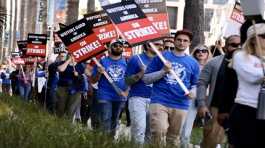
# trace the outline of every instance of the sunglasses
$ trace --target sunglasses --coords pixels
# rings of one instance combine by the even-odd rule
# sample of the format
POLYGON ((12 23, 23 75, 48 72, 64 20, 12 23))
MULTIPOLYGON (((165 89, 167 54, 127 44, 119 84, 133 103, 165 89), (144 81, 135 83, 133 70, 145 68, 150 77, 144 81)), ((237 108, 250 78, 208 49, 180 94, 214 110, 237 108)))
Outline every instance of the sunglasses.
POLYGON ((165 46, 165 50, 175 50, 175 47, 165 46))
POLYGON ((186 39, 182 39, 179 38, 175 39, 179 42, 188 42, 190 41, 186 39))
POLYGON ((120 44, 113 44, 112 47, 115 48, 122 48, 124 46, 120 44))
POLYGON ((196 53, 208 53, 208 50, 204 49, 198 49, 197 48, 196 53))
POLYGON ((234 48, 239 48, 240 47, 240 43, 231 43, 228 45, 234 48))
POLYGON ((265 39, 265 34, 261 34, 257 36, 261 37, 263 39, 265 39))

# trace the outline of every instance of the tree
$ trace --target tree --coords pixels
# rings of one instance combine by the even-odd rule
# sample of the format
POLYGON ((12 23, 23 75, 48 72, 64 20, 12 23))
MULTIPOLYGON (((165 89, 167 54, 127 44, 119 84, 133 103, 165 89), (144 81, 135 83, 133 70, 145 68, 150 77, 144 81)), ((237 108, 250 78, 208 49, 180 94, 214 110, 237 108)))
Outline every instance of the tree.
POLYGON ((87 3, 87 13, 91 13, 95 11, 95 0, 88 0, 87 3))
POLYGON ((199 44, 204 44, 205 39, 204 34, 204 0, 185 0, 184 20, 183 28, 184 28, 188 29, 192 31, 194 35, 193 40, 191 47, 191 49, 195 46, 199 44))
POLYGON ((0 59, 2 63, 2 58, 3 54, 2 45, 3 45, 2 40, 4 28, 6 24, 7 13, 6 9, 6 5, 5 1, 0 1, 0 59))
POLYGON ((66 18, 67 16, 66 21, 66 25, 72 24, 73 23, 78 20, 78 14, 79 4, 79 0, 69 0, 67 1, 67 5, 66 18))
MULTIPOLYGON (((6 21, 7 13, 6 12, 6 8, 4 6, 0 6, 0 39, 2 37, 3 29, 5 25, 6 21)), ((1 43, 1 39, 0 41, 1 43)))

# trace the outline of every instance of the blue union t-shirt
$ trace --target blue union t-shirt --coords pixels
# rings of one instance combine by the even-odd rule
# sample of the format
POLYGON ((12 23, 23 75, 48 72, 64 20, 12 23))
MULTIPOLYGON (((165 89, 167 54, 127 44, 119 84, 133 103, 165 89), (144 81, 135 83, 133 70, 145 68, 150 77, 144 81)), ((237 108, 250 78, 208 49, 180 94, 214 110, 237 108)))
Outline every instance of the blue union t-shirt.
MULTIPOLYGON (((151 98, 151 103, 158 103, 168 107, 182 109, 188 109, 190 102, 188 98, 177 82, 172 75, 168 73, 164 77, 157 81, 153 83, 153 88, 151 98)), ((191 89, 192 86, 196 86, 198 80, 199 74, 199 65, 198 63, 193 57, 185 55, 186 56, 177 56, 172 52, 168 51, 164 51, 163 55, 166 59, 172 63, 172 67, 176 73, 180 78, 188 89, 191 89)), ((157 57, 155 57, 149 65, 148 65, 146 73, 150 73, 155 72, 161 70, 164 66, 164 65, 161 60, 157 57)))
MULTIPOLYGON (((141 71, 142 62, 141 64, 141 62, 142 61, 145 66, 146 66, 151 62, 152 58, 148 57, 145 52, 137 56, 133 56, 129 61, 127 67, 126 73, 126 77, 136 74, 141 71), (141 59, 141 61, 140 61, 139 56, 141 59)), ((150 85, 146 85, 142 80, 139 80, 139 81, 132 85, 131 86, 129 94, 129 97, 137 96, 146 98, 150 98, 151 94, 152 87, 150 85)))
MULTIPOLYGON (((125 82, 125 73, 127 65, 126 60, 123 58, 122 58, 118 60, 114 60, 109 57, 106 57, 101 60, 100 61, 100 62, 114 82, 122 91, 125 91, 127 88, 127 86, 125 82)), ((117 93, 112 86, 105 77, 106 76, 102 75, 99 80, 98 83, 98 88, 97 95, 96 95, 99 100, 118 101, 126 101, 125 98, 120 97, 117 93)), ((97 72, 97 66, 95 66, 93 70, 93 76, 95 76, 97 72)))

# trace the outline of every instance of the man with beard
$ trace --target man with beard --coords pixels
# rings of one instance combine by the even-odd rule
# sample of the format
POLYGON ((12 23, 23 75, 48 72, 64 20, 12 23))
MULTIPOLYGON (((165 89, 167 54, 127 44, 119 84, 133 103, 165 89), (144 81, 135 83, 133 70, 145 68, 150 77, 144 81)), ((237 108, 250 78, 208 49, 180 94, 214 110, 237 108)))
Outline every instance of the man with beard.
POLYGON ((150 113, 150 119, 151 139, 154 144, 159 145, 164 144, 164 139, 166 136, 166 143, 169 147, 172 146, 179 146, 180 141, 179 137, 183 122, 185 121, 187 113, 190 103, 190 98, 194 98, 194 94, 199 74, 199 65, 197 61, 192 57, 185 54, 185 50, 190 46, 192 38, 192 33, 187 30, 181 30, 177 31, 174 39, 175 49, 171 51, 165 51, 161 54, 166 58, 167 62, 164 66, 163 62, 157 57, 155 57, 148 66, 145 74, 143 78, 143 81, 148 84, 153 84, 153 88, 151 96, 150 113), (187 97, 175 78, 169 72, 172 68, 183 82, 186 87, 190 90, 191 94, 187 97))
POLYGON ((103 131, 112 136, 112 139, 115 135, 117 125, 119 120, 119 116, 123 108, 124 108, 128 93, 128 88, 125 82, 125 73, 127 65, 125 58, 122 57, 123 47, 123 43, 121 39, 112 40, 109 46, 109 56, 106 57, 100 60, 102 67, 95 66, 93 70, 92 79, 92 83, 98 82, 98 89, 96 94, 96 98, 99 104, 100 108, 100 125, 103 131), (107 73, 112 79, 114 83, 118 88, 118 90, 113 88, 113 87, 103 74, 103 71, 106 71, 107 73))
POLYGON ((198 83, 197 93, 198 113, 199 117, 204 117, 210 113, 212 114, 212 120, 205 124, 204 131, 204 136, 203 140, 201 144, 203 148, 214 148, 217 144, 221 143, 224 136, 224 128, 228 134, 228 141, 231 141, 228 128, 229 124, 228 120, 230 111, 234 101, 236 95, 238 84, 237 76, 234 70, 228 66, 232 58, 233 53, 236 49, 240 48, 240 37, 237 35, 231 35, 226 39, 225 44, 225 55, 222 55, 215 57, 206 64, 202 70, 200 76, 198 83), (210 86, 209 95, 207 99, 207 89, 209 85, 210 86))

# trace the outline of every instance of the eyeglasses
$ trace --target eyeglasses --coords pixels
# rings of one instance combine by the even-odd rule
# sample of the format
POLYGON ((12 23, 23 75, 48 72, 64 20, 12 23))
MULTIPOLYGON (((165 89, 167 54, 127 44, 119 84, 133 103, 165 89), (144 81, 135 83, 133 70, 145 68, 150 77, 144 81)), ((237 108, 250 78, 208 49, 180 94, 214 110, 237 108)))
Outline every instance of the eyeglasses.
POLYGON ((175 50, 175 47, 165 46, 165 50, 175 50))
POLYGON ((198 49, 197 48, 196 53, 208 53, 208 50, 204 49, 198 49))
POLYGON ((261 34, 257 36, 261 37, 263 39, 265 39, 265 34, 261 34))
POLYGON ((185 42, 185 43, 190 41, 186 39, 182 39, 178 38, 176 40, 179 42, 185 42))
POLYGON ((230 46, 234 48, 239 48, 240 47, 240 43, 229 43, 229 47, 230 46))

